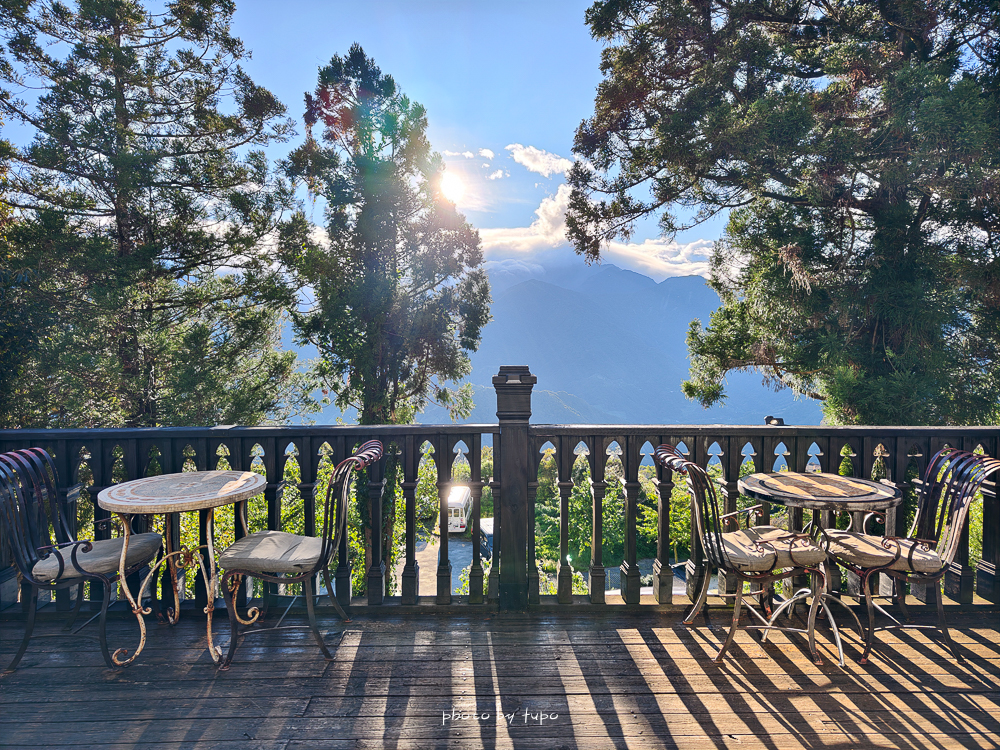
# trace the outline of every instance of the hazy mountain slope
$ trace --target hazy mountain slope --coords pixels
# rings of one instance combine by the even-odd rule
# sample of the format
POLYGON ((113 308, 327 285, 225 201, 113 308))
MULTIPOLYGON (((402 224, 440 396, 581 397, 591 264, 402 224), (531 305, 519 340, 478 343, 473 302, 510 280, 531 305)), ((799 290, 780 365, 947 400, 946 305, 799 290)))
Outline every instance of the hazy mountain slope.
MULTIPOLYGON (((473 370, 470 380, 476 387, 476 409, 469 422, 495 422, 495 397, 490 380, 502 365, 528 365, 539 380, 533 395, 533 423, 708 423, 759 424, 767 414, 783 417, 788 424, 816 424, 822 416, 816 402, 795 399, 790 392, 775 393, 762 386, 758 375, 733 375, 726 386, 729 397, 724 406, 706 410, 683 397, 679 386, 689 373, 685 338, 690 320, 697 317, 707 324, 710 312, 719 304, 718 298, 701 277, 670 278, 658 284, 647 277, 611 266, 544 269, 524 264, 496 264, 490 270, 494 285, 493 321, 484 329, 481 349, 472 356, 473 370)), ((448 420, 442 409, 431 408, 419 420, 428 424, 448 420)))

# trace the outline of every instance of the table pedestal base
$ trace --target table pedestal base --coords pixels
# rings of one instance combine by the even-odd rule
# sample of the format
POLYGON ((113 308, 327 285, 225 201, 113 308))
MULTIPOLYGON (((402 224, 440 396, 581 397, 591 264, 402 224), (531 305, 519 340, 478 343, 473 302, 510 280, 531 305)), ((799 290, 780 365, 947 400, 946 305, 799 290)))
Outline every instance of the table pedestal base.
MULTIPOLYGON (((180 585, 177 575, 178 569, 187 569, 196 560, 209 594, 207 605, 204 610, 207 616, 207 646, 214 663, 218 664, 222 658, 222 650, 213 644, 213 617, 215 606, 215 594, 218 584, 214 545, 214 509, 209 509, 207 524, 208 544, 197 547, 172 550, 169 531, 166 535, 167 550, 152 567, 140 586, 137 597, 133 597, 126 580, 121 579, 121 588, 137 620, 140 631, 139 644, 130 656, 127 648, 119 648, 112 655, 113 662, 118 666, 125 666, 133 662, 143 650, 146 642, 146 628, 144 616, 152 614, 151 608, 140 605, 150 584, 165 564, 168 568, 175 605, 167 608, 167 622, 174 626, 180 619, 180 585), (207 551, 208 563, 207 569, 202 551, 207 551)), ((124 538, 120 560, 120 569, 124 571, 130 536, 130 523, 126 514, 118 514, 122 522, 124 538)))

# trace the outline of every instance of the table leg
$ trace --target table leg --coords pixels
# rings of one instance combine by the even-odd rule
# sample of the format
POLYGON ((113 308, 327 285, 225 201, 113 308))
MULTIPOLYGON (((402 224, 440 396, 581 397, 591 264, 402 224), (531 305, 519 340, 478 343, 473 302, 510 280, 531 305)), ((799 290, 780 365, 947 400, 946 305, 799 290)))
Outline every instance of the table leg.
POLYGON ((178 552, 173 549, 173 537, 171 519, 172 514, 164 514, 164 533, 168 576, 170 580, 174 603, 173 607, 167 607, 167 621, 174 626, 179 620, 181 595, 178 577, 179 568, 188 567, 183 564, 178 566, 175 557, 178 552))
POLYGON ((218 587, 214 545, 214 508, 209 508, 206 527, 207 537, 207 547, 210 574, 206 572, 203 562, 201 569, 206 582, 207 594, 207 604, 205 611, 207 618, 207 641, 208 649, 214 663, 218 664, 222 659, 222 650, 213 643, 213 615, 215 607, 215 600, 218 587))
POLYGON ((137 619, 140 631, 140 642, 132 655, 128 657, 129 651, 125 648, 119 648, 112 655, 112 661, 119 666, 125 666, 131 663, 140 654, 144 647, 146 639, 146 631, 144 615, 151 613, 151 608, 141 608, 142 594, 145 585, 141 586, 138 602, 132 595, 125 577, 127 555, 131 532, 130 518, 127 514, 117 513, 123 527, 123 541, 119 564, 119 584, 137 619))

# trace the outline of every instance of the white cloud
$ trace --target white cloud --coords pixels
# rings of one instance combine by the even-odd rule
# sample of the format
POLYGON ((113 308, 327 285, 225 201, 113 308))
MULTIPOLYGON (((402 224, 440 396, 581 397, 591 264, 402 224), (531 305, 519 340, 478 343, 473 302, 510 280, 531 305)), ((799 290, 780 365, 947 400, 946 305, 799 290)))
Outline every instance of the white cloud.
POLYGON ((475 154, 470 151, 459 152, 455 151, 450 151, 446 150, 441 153, 445 156, 455 157, 459 156, 465 158, 470 159, 475 158, 475 154))
POLYGON ((554 174, 560 174, 571 168, 573 161, 531 146, 524 146, 515 142, 504 148, 510 152, 513 159, 530 171, 549 177, 554 174))
POLYGON ((480 167, 486 169, 491 167, 490 163, 483 163, 480 167))
POLYGON ((478 154, 483 157, 491 160, 495 158, 495 154, 492 150, 483 148, 484 149, 479 149, 478 154))
MULTIPOLYGON (((645 274, 657 281, 670 277, 692 275, 709 276, 709 258, 713 244, 712 240, 701 239, 682 244, 672 240, 657 238, 638 243, 613 242, 602 249, 602 258, 609 263, 645 274)), ((569 203, 570 187, 562 183, 554 195, 545 198, 535 211, 536 218, 529 227, 479 229, 486 258, 498 261, 512 256, 519 257, 529 254, 537 256, 540 252, 559 247, 569 248, 565 233, 565 213, 569 203)))
POLYGON ((488 175, 487 174, 487 179, 491 180, 495 180, 503 178, 504 176, 503 170, 498 169, 494 172, 488 175))
POLYGON ((569 185, 561 184, 555 195, 546 197, 535 211, 536 218, 529 227, 480 229, 484 250, 505 249, 520 252, 529 252, 544 247, 553 247, 566 243, 565 234, 565 213, 568 206, 570 191, 569 185))

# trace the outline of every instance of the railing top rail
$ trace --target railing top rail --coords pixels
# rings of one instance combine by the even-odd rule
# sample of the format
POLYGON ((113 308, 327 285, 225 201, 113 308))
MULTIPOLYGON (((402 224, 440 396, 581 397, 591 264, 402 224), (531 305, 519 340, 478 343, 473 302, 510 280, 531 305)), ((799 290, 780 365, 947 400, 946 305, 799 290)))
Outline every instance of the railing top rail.
POLYGON ((237 434, 242 437, 264 437, 288 435, 317 436, 342 435, 373 435, 391 436, 483 433, 499 433, 499 424, 459 424, 437 425, 411 424, 407 425, 296 425, 249 427, 233 425, 208 427, 91 428, 55 429, 12 429, 0 430, 0 440, 16 440, 21 441, 35 439, 50 440, 71 439, 116 439, 166 437, 180 438, 195 437, 211 437, 226 434, 237 434))
POLYGON ((528 429, 536 436, 581 435, 712 435, 757 436, 761 434, 801 436, 856 435, 884 436, 888 435, 913 436, 939 435, 944 436, 963 435, 980 435, 1000 432, 1000 426, 845 426, 795 425, 774 426, 768 425, 683 425, 677 424, 655 425, 621 425, 599 424, 595 425, 531 424, 528 429))

